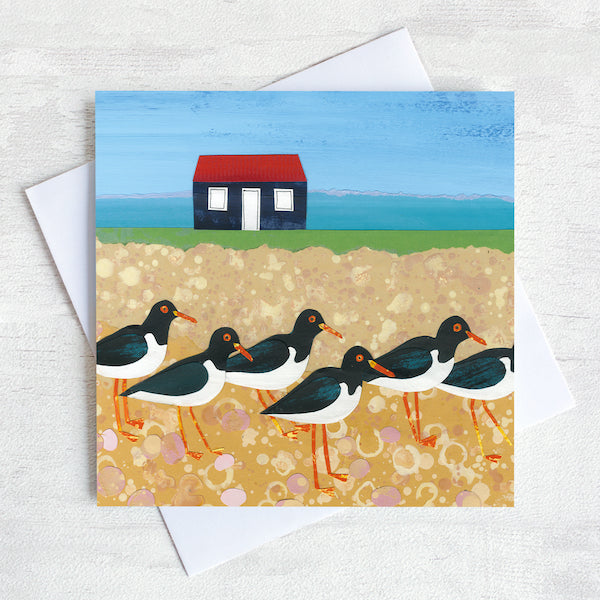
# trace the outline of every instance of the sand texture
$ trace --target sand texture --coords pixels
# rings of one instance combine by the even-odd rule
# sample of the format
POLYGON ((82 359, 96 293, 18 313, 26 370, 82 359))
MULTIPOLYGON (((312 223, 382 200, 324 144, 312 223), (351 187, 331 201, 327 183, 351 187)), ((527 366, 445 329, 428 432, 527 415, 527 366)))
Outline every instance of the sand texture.
MULTIPOLYGON (((438 434, 436 448, 424 447, 414 441, 400 394, 365 384, 359 406, 343 423, 327 426, 332 470, 350 475, 346 483, 327 476, 320 433, 316 439, 319 482, 336 488, 334 499, 313 488, 311 433, 299 432, 297 441, 281 437, 270 419, 258 413, 262 410, 256 391, 227 384, 212 402, 194 411, 210 445, 224 448, 222 457, 207 452, 198 460, 184 454, 175 407, 130 399, 130 418, 144 418, 142 431, 124 425, 141 436, 135 443, 118 434, 110 378, 97 377, 98 474, 98 503, 104 505, 221 505, 504 506, 513 505, 513 451, 477 402, 477 411, 485 452, 503 455, 497 465, 482 459, 467 400, 434 389, 420 394, 421 421, 425 435, 438 434)), ((182 311, 198 319, 197 325, 177 318, 171 327, 167 356, 161 368, 205 349, 213 330, 226 325, 235 328, 246 348, 270 335, 290 331, 297 315, 306 307, 319 310, 328 324, 344 334, 344 341, 323 332, 315 339, 306 375, 322 366, 339 366, 344 352, 356 343, 367 347, 375 357, 417 335, 435 335, 440 322, 454 314, 465 318, 473 332, 487 340, 489 348, 514 345, 514 255, 487 248, 455 248, 400 255, 363 248, 338 256, 327 248, 310 248, 296 252, 262 246, 245 252, 203 243, 186 251, 157 244, 103 244, 97 241, 97 339, 126 325, 142 322, 155 301, 168 298, 182 311)), ((513 397, 488 404, 512 441, 514 418, 513 397)), ((183 410, 184 427, 191 450, 205 451, 188 411, 183 410)), ((458 346, 457 361, 483 349, 470 339, 458 346)))

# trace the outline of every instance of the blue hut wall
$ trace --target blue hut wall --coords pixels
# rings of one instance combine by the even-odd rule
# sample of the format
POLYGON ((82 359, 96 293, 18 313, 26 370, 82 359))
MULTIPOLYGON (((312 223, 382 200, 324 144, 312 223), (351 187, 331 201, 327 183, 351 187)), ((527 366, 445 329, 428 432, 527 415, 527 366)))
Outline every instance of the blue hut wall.
POLYGON ((260 188, 260 230, 267 230, 306 229, 307 182, 301 182, 253 182, 209 183, 193 182, 194 229, 233 230, 242 230, 242 188, 260 188), (226 211, 208 210, 208 187, 228 187, 228 202, 226 211), (294 211, 276 211, 274 207, 274 192, 276 188, 293 189, 294 211))

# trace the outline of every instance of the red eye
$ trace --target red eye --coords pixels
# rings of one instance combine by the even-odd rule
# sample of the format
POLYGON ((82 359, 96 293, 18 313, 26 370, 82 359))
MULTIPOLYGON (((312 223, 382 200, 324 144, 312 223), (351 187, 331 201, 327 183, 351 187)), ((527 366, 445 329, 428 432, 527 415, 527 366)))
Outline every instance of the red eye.
POLYGON ((456 333, 457 332, 461 331, 462 327, 460 323, 456 323, 455 325, 454 323, 453 329, 456 333))
POLYGON ((166 313, 167 313, 169 309, 168 308, 166 305, 164 305, 160 307, 161 312, 166 313))
POLYGON ((224 341, 228 341, 227 342, 231 340, 231 335, 229 333, 225 333, 223 336, 224 341))
POLYGON ((314 323, 316 320, 316 316, 312 315, 309 317, 309 321, 310 323, 314 323))
POLYGON ((362 362, 364 359, 364 355, 360 354, 359 353, 356 357, 356 361, 358 362, 362 362))

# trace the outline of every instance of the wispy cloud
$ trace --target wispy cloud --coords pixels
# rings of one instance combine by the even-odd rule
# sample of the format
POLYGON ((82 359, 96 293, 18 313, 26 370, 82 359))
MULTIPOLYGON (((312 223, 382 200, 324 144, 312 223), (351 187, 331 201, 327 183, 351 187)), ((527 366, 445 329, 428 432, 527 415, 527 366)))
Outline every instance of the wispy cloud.
POLYGON ((509 202, 514 203, 514 198, 509 196, 501 196, 490 194, 468 194, 448 195, 444 194, 434 195, 429 195, 413 194, 402 192, 383 192, 375 190, 369 191, 360 191, 344 189, 314 189, 307 193, 319 193, 328 195, 341 197, 351 195, 385 196, 400 197, 421 198, 425 199, 432 198, 442 198, 453 199, 459 201, 464 200, 497 199, 509 202))

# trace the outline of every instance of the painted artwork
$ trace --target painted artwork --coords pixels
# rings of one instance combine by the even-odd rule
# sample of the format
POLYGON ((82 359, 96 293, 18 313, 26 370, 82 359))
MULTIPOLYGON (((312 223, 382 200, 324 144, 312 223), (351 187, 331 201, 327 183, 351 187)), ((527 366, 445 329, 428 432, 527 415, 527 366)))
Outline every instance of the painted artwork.
POLYGON ((96 101, 97 207, 96 267, 97 297, 97 435, 98 501, 99 505, 258 506, 513 506, 514 356, 513 96, 509 93, 100 92, 96 101))

